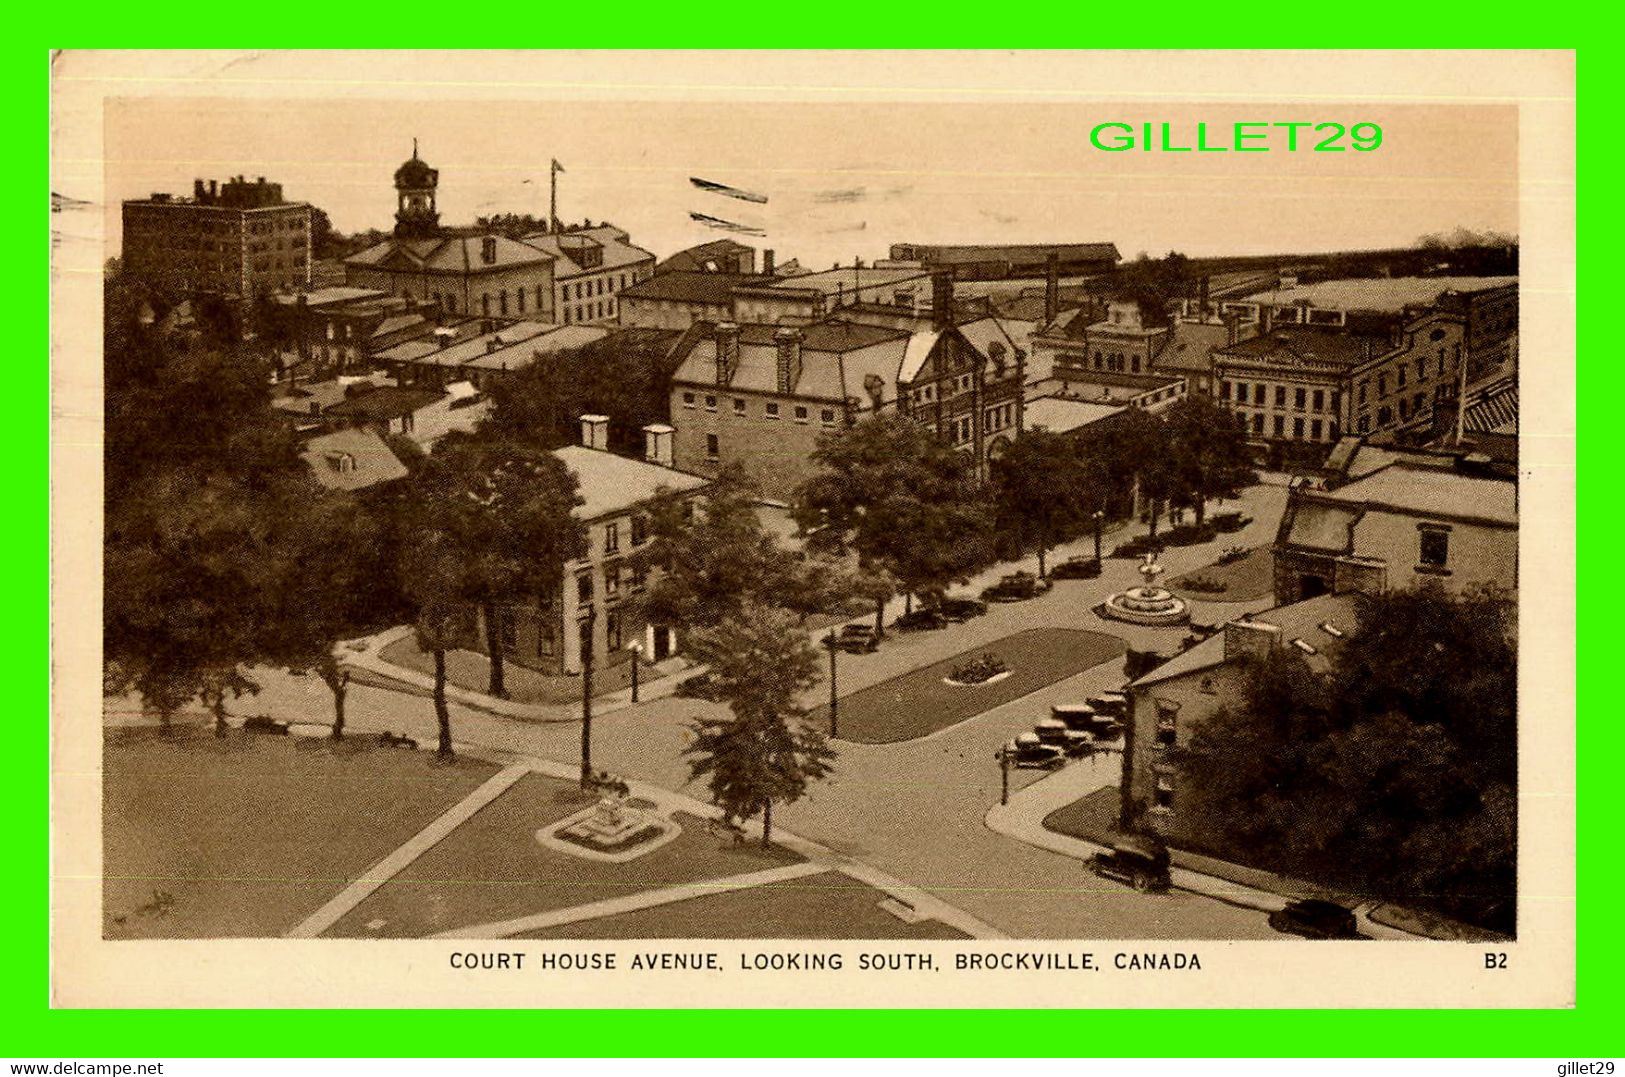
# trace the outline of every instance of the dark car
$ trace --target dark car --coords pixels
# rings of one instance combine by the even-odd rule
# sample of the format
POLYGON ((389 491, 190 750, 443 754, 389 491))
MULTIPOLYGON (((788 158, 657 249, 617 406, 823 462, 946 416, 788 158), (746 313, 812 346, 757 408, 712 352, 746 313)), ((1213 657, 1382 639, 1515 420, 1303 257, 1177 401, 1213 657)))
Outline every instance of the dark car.
POLYGON ((898 617, 894 623, 895 628, 902 631, 935 630, 946 628, 948 621, 936 608, 919 608, 898 617))
POLYGON ((1241 511, 1215 513, 1209 517, 1209 522, 1217 531, 1227 533, 1242 530, 1253 518, 1244 516, 1241 511))
POLYGON ((1094 854, 1087 863, 1095 874, 1126 883, 1141 892, 1164 892, 1171 888, 1170 861, 1168 850, 1154 839, 1131 836, 1124 836, 1116 841, 1106 852, 1094 854))
POLYGON ((985 602, 973 598, 952 596, 943 598, 934 608, 948 621, 958 623, 986 613, 988 608, 985 602))
POLYGON ((1070 728, 1064 720, 1052 718, 1039 721, 1034 728, 1034 732, 1041 742, 1061 748, 1068 757, 1088 756, 1093 750, 1093 736, 1089 731, 1070 728))
POLYGON ((1054 567, 1049 574, 1052 579, 1093 579, 1101 576, 1101 562, 1095 558, 1078 556, 1066 559, 1054 567))
POLYGON ((1022 601, 1033 598, 1048 591, 1051 585, 1046 581, 1029 572, 1017 572, 1003 577, 999 582, 984 589, 981 596, 984 600, 1004 602, 1022 601))
POLYGON ((1113 741, 1122 735, 1122 720, 1113 715, 1101 713, 1090 704, 1058 704, 1051 707, 1052 719, 1062 721, 1069 729, 1088 734, 1096 744, 1113 741))
POLYGON ((1023 733, 1005 745, 998 754, 1018 768, 1033 769, 1055 769, 1066 764, 1063 749, 1041 742, 1035 733, 1023 733))
POLYGON ((841 650, 854 654, 874 652, 878 649, 879 641, 872 625, 864 624, 844 625, 837 638, 837 645, 841 650))
POLYGON ((1270 914, 1268 921, 1271 927, 1280 932, 1318 939, 1353 939, 1360 938, 1354 913, 1347 907, 1323 899, 1306 899, 1289 902, 1285 908, 1270 914))
POLYGON ((1120 719, 1126 718, 1128 707, 1128 698, 1125 693, 1117 691, 1106 691, 1086 698, 1086 704, 1100 714, 1120 719))

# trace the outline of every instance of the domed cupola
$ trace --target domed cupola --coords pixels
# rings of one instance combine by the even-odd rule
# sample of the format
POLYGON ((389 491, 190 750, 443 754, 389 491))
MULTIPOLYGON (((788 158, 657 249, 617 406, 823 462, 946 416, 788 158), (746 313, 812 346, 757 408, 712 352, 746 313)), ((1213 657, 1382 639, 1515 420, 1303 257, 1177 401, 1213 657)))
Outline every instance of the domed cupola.
POLYGON ((401 238, 426 238, 438 235, 438 213, 436 209, 436 191, 439 172, 418 158, 417 142, 414 138, 412 157, 401 165, 394 174, 394 183, 398 196, 397 222, 394 235, 401 238))

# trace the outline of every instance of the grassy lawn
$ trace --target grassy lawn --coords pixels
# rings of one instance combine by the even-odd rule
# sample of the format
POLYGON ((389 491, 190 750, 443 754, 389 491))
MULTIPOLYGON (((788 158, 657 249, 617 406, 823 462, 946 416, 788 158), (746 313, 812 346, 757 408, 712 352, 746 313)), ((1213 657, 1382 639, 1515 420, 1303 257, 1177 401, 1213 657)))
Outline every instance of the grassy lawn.
MULTIPOLYGON (((842 739, 865 743, 890 743, 917 738, 963 721, 1126 652, 1123 642, 1115 636, 1085 630, 1042 628, 1016 633, 839 699, 839 732, 842 739), (1013 674, 1000 681, 982 686, 962 687, 942 683, 954 666, 988 653, 1000 657, 1013 674)), ((818 728, 828 729, 828 704, 814 710, 809 720, 818 728)))
POLYGON ((324 741, 233 732, 222 740, 205 730, 179 729, 167 738, 154 729, 109 730, 104 737, 103 835, 104 839, 103 932, 110 939, 159 938, 272 937, 293 926, 497 771, 493 766, 468 759, 441 766, 430 753, 381 748, 367 738, 353 737, 337 748, 324 741))
POLYGON ((1248 551, 1245 557, 1224 565, 1211 564, 1173 579, 1165 586, 1188 599, 1222 602, 1246 601, 1269 595, 1274 587, 1272 546, 1261 546, 1248 551), (1200 577, 1223 585, 1223 591, 1192 590, 1185 584, 1194 577, 1200 577))
MULTIPOLYGON (((504 665, 504 683, 511 700, 522 703, 571 703, 580 699, 581 683, 579 677, 547 676, 510 661, 504 665)), ((453 685, 484 694, 489 686, 489 664, 484 655, 463 650, 451 650, 446 654, 447 678, 453 685)), ((433 657, 419 649, 414 638, 410 634, 384 648, 380 655, 384 661, 429 676, 434 674, 433 657)), ((603 677, 595 670, 595 690, 603 677)), ((606 685, 604 691, 613 690, 617 686, 606 685)))
POLYGON ((751 872, 800 861, 801 857, 775 846, 766 850, 755 844, 726 848, 708 833, 703 819, 680 812, 673 817, 684 829, 676 840, 643 856, 622 864, 593 861, 544 848, 533 838, 536 830, 582 809, 587 803, 574 783, 528 774, 341 919, 327 934, 350 937, 414 937, 613 898, 644 890, 751 872), (386 921, 379 930, 369 930, 366 925, 372 920, 386 921))
POLYGON ((654 908, 561 925, 516 937, 567 939, 723 938, 781 939, 802 938, 865 939, 958 939, 968 937, 957 929, 932 919, 910 924, 878 907, 886 894, 839 872, 827 872, 739 891, 703 896, 654 908))
POLYGON ((1042 825, 1053 832, 1088 841, 1103 843, 1110 840, 1112 835, 1116 834, 1120 803, 1119 788, 1114 784, 1098 790, 1049 814, 1043 821, 1042 825))

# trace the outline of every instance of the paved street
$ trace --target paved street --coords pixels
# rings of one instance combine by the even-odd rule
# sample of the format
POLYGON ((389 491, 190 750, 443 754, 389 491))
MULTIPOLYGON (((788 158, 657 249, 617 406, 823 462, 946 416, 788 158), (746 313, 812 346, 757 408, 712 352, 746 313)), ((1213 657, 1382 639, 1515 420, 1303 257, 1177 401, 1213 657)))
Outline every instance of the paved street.
MULTIPOLYGON (((999 796, 1000 774, 992 753, 1000 744, 1047 714, 1049 705, 1122 684, 1122 659, 1114 659, 936 733, 902 743, 870 745, 839 741, 835 775, 800 803, 776 809, 775 821, 806 838, 916 885, 1015 937, 1277 938, 1261 913, 1188 893, 1142 895, 1093 877, 1077 859, 1030 846, 987 829, 983 818, 999 796)), ((839 684, 843 695, 1023 629, 1044 626, 1084 628, 1118 635, 1137 648, 1174 649, 1185 630, 1141 628, 1102 621, 1090 611, 1107 594, 1139 581, 1131 561, 1108 559, 1101 580, 1059 582, 1051 593, 1027 602, 994 606, 986 616, 940 631, 891 636, 874 655, 841 656, 839 684)), ((685 788, 687 723, 713 704, 668 697, 602 715, 594 721, 594 766, 673 790, 685 788)), ((572 764, 579 756, 579 727, 575 722, 527 723, 452 704, 454 736, 461 742, 572 764)), ((354 730, 387 730, 432 740, 436 721, 428 699, 357 685, 348 696, 347 719, 354 730)), ((261 694, 235 704, 237 714, 266 713, 285 720, 329 722, 332 699, 319 680, 260 670, 261 694)), ((1255 520, 1246 530, 1197 547, 1169 549, 1162 559, 1170 575, 1201 567, 1226 545, 1270 542, 1286 491, 1268 484, 1245 491, 1241 506, 1255 520)), ((1195 620, 1212 622, 1271 605, 1267 598, 1238 605, 1195 604, 1195 620)), ((1116 781, 1117 756, 1071 764, 1094 769, 1101 784, 1116 781)), ((972 591, 1016 566, 1002 564, 966 589, 972 591)), ((1053 555, 1093 551, 1088 539, 1053 555)), ((1032 782, 1039 772, 1014 772, 1017 787, 1032 782)), ((704 799, 703 787, 685 790, 704 799)), ((818 703, 822 687, 809 694, 818 703)))

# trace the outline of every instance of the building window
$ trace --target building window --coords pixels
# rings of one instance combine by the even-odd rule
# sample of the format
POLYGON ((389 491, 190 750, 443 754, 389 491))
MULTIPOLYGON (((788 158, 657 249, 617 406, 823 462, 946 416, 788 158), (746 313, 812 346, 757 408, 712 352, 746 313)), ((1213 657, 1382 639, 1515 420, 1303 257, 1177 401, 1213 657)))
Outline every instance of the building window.
POLYGON ((1398 402, 1399 421, 1403 422, 1407 420, 1409 411, 1408 406, 1408 400, 1401 398, 1398 402))
POLYGON ((499 312, 501 316, 506 316, 508 312, 508 294, 506 289, 499 291, 499 312))
POLYGON ((1220 380, 1220 399, 1226 401, 1230 401, 1231 389, 1230 382, 1226 380, 1220 380))
POLYGON ((1177 708, 1171 705, 1158 704, 1157 709, 1156 731, 1154 745, 1157 749, 1165 749, 1174 747, 1177 741, 1177 708))
POLYGON ((1266 402, 1266 386, 1262 383, 1254 384, 1253 399, 1255 406, 1263 406, 1266 402))
POLYGON ((634 548, 642 545, 647 539, 647 517, 642 514, 634 514, 631 519, 630 538, 631 544, 634 548))
POLYGON ((821 409, 821 423, 825 426, 832 426, 835 424, 836 416, 834 409, 821 409))
POLYGON ((1442 569, 1447 565, 1449 549, 1449 531, 1443 528, 1425 525, 1419 528, 1419 558, 1421 566, 1432 569, 1442 569))
POLYGON ((1386 397, 1389 392, 1386 373, 1379 373, 1377 377, 1377 392, 1379 397, 1386 397))
POLYGON ((1265 418, 1263 413, 1255 413, 1252 417, 1252 433, 1261 435, 1264 430, 1264 420, 1265 418))
POLYGON ((1157 772, 1155 778, 1153 804, 1154 810, 1171 813, 1173 809, 1174 797, 1174 783, 1172 774, 1164 772, 1157 772))
POLYGON ((517 306, 517 313, 525 313, 525 303, 526 297, 523 287, 516 289, 515 294, 517 306))
POLYGON ((1318 389, 1313 392, 1313 410, 1318 411, 1324 410, 1324 405, 1325 401, 1324 394, 1324 390, 1318 389))
POLYGON ((734 398, 732 402, 734 415, 743 416, 746 414, 746 401, 740 398, 734 398))
POLYGON ((1413 410, 1414 414, 1420 415, 1424 407, 1425 401, 1425 393, 1417 393, 1413 400, 1413 410))
POLYGON ((1296 388, 1294 396, 1294 406, 1295 410, 1304 410, 1306 404, 1307 390, 1303 388, 1296 388))
POLYGON ((647 577, 647 567, 640 561, 636 561, 631 568, 631 588, 635 591, 640 591, 644 589, 647 577))
POLYGON ((1323 422, 1317 419, 1312 421, 1310 425, 1311 433, 1311 440, 1321 441, 1323 422))
POLYGON ((797 405, 794 409, 794 420, 799 423, 807 423, 809 412, 806 406, 797 405))
POLYGON ((604 550, 606 554, 618 552, 620 547, 619 522, 612 522, 606 525, 604 533, 604 550))
POLYGON ((1407 384, 1407 368, 1408 364, 1401 362, 1396 367, 1396 386, 1401 389, 1405 388, 1407 384))
POLYGON ((769 402, 765 404, 765 415, 767 419, 776 420, 780 418, 780 405, 776 402, 769 402))
POLYGON ((1392 422, 1392 408, 1385 406, 1378 410, 1376 422, 1379 427, 1384 427, 1388 425, 1392 422))
POLYGON ((608 649, 612 651, 622 649, 622 620, 619 611, 610 611, 606 617, 606 644, 608 649))
POLYGON ((1275 392, 1275 406, 1278 408, 1284 408, 1287 404, 1287 392, 1285 386, 1277 386, 1275 392))
POLYGON ((1293 421, 1293 437, 1296 439, 1302 439, 1304 435, 1305 425, 1305 420, 1301 417, 1295 417, 1293 421))
POLYGON ((695 408, 696 399, 695 394, 691 392, 684 392, 682 395, 683 407, 690 409, 695 408))
POLYGON ((1284 426, 1285 420, 1284 416, 1279 415, 1275 415, 1273 419, 1273 434, 1278 437, 1284 436, 1285 427, 1284 426))
POLYGON ((619 594, 621 569, 619 563, 606 564, 604 568, 605 590, 606 598, 612 598, 619 594))
POLYGON ((590 605, 593 599, 593 581, 590 573, 582 573, 577 578, 577 599, 578 605, 590 605))
POLYGON ((706 446, 708 459, 715 461, 719 459, 720 454, 719 437, 715 434, 708 434, 706 438, 706 446))

